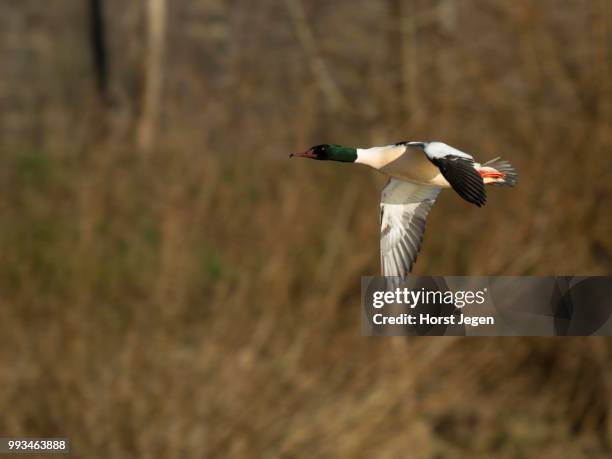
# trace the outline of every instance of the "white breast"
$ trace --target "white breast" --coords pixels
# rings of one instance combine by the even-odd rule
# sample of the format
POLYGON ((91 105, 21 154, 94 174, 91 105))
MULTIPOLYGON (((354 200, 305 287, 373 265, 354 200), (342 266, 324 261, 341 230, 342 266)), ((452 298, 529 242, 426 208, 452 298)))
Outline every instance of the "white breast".
POLYGON ((449 185, 442 175, 439 170, 426 156, 424 151, 419 148, 408 148, 404 145, 388 145, 390 146, 376 147, 365 149, 357 149, 358 158, 355 162, 367 165, 389 176, 408 181, 421 184, 434 185, 442 187, 448 187, 449 185))
POLYGON ((385 166, 403 155, 406 149, 406 147, 402 145, 390 145, 386 146, 374 147, 366 149, 357 149, 357 158, 355 162, 367 165, 376 169, 380 170, 385 166))

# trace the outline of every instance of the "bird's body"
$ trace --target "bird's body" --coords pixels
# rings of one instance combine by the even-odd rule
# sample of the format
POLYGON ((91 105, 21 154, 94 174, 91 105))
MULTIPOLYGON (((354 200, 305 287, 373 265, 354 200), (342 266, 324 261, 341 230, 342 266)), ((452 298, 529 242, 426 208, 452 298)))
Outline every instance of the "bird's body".
POLYGON ((381 264, 383 275, 405 277, 413 268, 423 237, 426 218, 440 191, 445 188, 452 188, 465 200, 480 207, 486 203, 485 184, 495 184, 512 186, 516 184, 517 174, 509 162, 495 159, 483 164, 477 163, 471 155, 441 142, 402 142, 395 144, 364 149, 329 145, 318 145, 303 153, 295 155, 315 159, 358 163, 369 166, 390 178, 381 195, 381 264))
POLYGON ((422 151, 416 148, 411 148, 404 144, 400 143, 381 147, 375 147, 367 149, 357 149, 357 160, 354 162, 369 166, 390 177, 426 185, 432 185, 447 188, 451 186, 442 175, 439 168, 434 165, 422 151))

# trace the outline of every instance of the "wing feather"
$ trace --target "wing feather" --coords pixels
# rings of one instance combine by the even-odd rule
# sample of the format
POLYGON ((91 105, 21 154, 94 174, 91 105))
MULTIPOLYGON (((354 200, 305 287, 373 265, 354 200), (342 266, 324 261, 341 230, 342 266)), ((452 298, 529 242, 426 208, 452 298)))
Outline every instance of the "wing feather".
POLYGON ((429 158, 440 170, 444 177, 458 194, 467 201, 480 207, 486 203, 486 194, 483 179, 474 167, 474 163, 473 159, 452 155, 429 158))
POLYGON ((381 265, 384 276, 395 276, 403 278, 410 272, 416 260, 422 241, 425 228, 426 218, 440 191, 439 187, 416 184, 392 178, 383 189, 381 201, 381 265))

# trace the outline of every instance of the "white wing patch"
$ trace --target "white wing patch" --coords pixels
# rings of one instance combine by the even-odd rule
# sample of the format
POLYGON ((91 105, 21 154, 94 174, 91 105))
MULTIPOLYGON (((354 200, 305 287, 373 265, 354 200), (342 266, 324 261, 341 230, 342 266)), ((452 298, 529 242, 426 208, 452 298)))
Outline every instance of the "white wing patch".
POLYGON ((448 156, 455 156, 473 160, 472 156, 464 152, 442 142, 429 142, 424 149, 427 156, 432 159, 441 158, 448 156))
POLYGON ((439 193, 441 188, 433 186, 419 185, 413 183, 391 178, 382 192, 381 205, 381 241, 380 245, 382 274, 386 276, 395 276, 403 278, 410 272, 416 260, 424 234, 426 218, 439 193))

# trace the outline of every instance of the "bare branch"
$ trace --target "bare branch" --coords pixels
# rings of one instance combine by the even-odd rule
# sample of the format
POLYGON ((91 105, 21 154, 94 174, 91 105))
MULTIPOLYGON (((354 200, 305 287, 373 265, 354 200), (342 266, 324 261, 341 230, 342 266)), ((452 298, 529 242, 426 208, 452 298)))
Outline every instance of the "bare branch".
POLYGON ((313 35, 308 23, 302 4, 300 0, 285 0, 299 40, 308 58, 309 65, 315 79, 321 91, 323 92, 330 103, 332 109, 337 110, 346 106, 346 101, 330 74, 317 46, 313 35))

